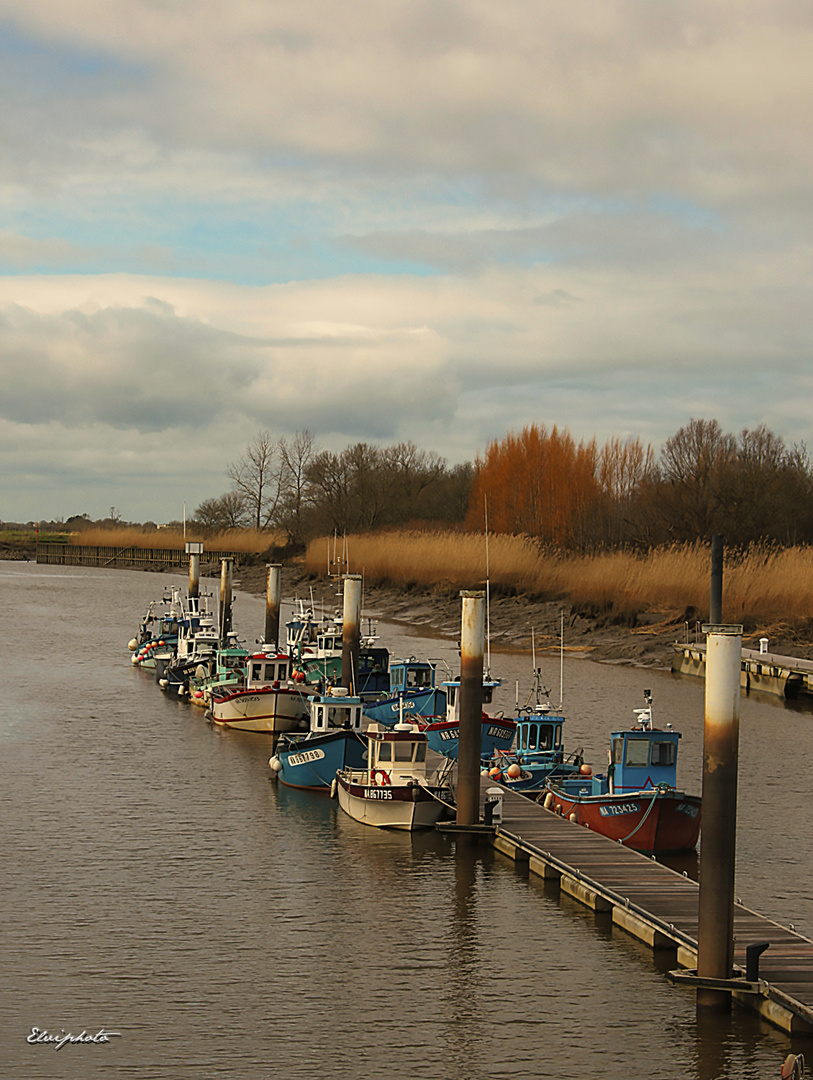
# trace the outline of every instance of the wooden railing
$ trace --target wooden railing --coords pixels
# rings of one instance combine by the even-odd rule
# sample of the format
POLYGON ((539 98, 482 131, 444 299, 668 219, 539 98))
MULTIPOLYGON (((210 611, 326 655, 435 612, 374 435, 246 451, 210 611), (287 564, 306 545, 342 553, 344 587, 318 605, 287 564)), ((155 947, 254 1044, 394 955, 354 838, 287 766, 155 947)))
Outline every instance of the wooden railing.
MULTIPOLYGON (((185 551, 177 549, 78 545, 58 543, 39 543, 37 547, 35 562, 45 564, 85 566, 149 570, 187 569, 189 565, 189 556, 185 551)), ((201 559, 201 574, 208 575, 213 572, 220 573, 220 559, 232 558, 238 566, 240 554, 228 551, 207 551, 205 547, 201 559)))

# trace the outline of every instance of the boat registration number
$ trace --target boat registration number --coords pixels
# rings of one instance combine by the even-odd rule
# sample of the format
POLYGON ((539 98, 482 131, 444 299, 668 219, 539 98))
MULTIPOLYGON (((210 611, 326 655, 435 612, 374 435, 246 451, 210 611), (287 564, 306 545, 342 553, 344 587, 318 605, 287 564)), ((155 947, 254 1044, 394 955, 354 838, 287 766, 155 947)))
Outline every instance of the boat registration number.
POLYGON ((508 738, 512 736, 513 732, 509 729, 494 726, 489 728, 487 733, 488 737, 503 738, 508 738))
POLYGON ((324 751, 318 749, 296 754, 289 755, 288 761, 289 765, 296 766, 310 762, 323 759, 325 756, 324 751))
POLYGON ((676 812, 681 812, 693 818, 696 818, 698 814, 698 807, 689 803, 681 802, 676 808, 676 812))
POLYGON ((364 797, 367 799, 376 799, 391 800, 393 797, 391 789, 385 788, 366 788, 364 792, 364 797))
POLYGON ((632 802, 628 802, 609 806, 604 806, 600 807, 600 815, 605 817, 614 816, 619 816, 639 812, 640 808, 639 804, 632 802))

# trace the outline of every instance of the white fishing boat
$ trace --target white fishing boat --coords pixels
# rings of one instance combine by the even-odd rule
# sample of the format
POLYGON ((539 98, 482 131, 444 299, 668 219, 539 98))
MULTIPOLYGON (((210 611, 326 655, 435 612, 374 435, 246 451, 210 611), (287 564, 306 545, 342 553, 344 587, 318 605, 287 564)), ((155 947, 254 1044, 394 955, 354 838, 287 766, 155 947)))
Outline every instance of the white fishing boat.
POLYGON ((367 769, 347 768, 339 771, 336 776, 335 789, 341 809, 351 817, 362 823, 378 827, 408 830, 432 827, 445 814, 453 809, 452 792, 445 778, 451 763, 444 760, 444 772, 436 774, 427 763, 427 737, 416 724, 400 723, 392 727, 371 723, 366 732, 368 748, 367 769))
POLYGON ((291 658, 284 653, 274 651, 253 653, 246 658, 245 679, 242 685, 227 685, 211 690, 207 715, 217 726, 274 734, 308 728, 309 702, 301 688, 293 679, 291 658))

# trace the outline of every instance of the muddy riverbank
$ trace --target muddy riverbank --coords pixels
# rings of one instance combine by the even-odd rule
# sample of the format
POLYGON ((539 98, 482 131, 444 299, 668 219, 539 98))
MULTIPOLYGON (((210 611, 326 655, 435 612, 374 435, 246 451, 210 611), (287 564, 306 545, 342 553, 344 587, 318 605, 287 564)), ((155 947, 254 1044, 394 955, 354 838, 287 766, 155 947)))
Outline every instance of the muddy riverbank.
MULTIPOLYGON (((490 595, 490 649, 530 649, 533 636, 537 650, 559 651, 563 622, 565 650, 589 654, 595 661, 670 668, 674 643, 695 639, 700 617, 687 624, 686 613, 650 612, 638 614, 635 626, 613 624, 612 615, 593 614, 575 610, 568 601, 540 602, 521 595, 490 595)), ((459 590, 443 589, 402 591, 382 585, 364 586, 363 617, 382 618, 417 627, 454 639, 459 638, 461 610, 459 590)), ((323 578, 311 578, 292 565, 282 569, 282 598, 297 598, 313 602, 328 611, 341 609, 341 597, 337 595, 335 583, 323 578)), ((744 634, 743 643, 746 648, 758 648, 758 637, 769 636, 771 651, 813 659, 813 646, 800 639, 793 627, 779 626, 744 634)), ((263 565, 241 567, 235 573, 235 585, 254 595, 265 595, 267 568, 263 565)))

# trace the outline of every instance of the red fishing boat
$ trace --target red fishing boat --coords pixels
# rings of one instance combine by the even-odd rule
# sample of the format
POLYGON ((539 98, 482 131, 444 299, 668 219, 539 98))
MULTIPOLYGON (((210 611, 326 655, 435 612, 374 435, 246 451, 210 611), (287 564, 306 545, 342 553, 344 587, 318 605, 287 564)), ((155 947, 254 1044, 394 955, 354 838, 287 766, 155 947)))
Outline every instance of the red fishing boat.
POLYGON ((677 759, 680 734, 668 725, 665 731, 652 725, 652 698, 648 689, 645 693, 646 708, 635 710, 637 722, 631 729, 611 732, 609 762, 607 774, 593 774, 589 767, 583 766, 578 776, 549 780, 543 799, 546 807, 613 840, 647 854, 679 852, 694 849, 699 838, 701 801, 698 796, 690 795, 677 788, 677 759))

